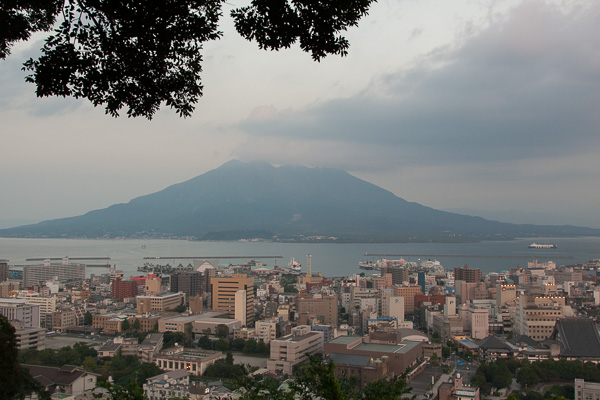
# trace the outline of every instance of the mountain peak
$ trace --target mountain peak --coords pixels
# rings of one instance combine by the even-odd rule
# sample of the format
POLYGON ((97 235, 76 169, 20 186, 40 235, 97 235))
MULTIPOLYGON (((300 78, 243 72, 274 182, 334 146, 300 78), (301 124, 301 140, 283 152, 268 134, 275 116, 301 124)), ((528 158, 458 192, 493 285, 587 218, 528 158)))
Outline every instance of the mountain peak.
POLYGON ((89 212, 85 215, 44 222, 0 231, 0 236, 23 237, 157 237, 225 238, 229 239, 255 237, 257 231, 264 237, 279 237, 336 236, 347 240, 396 241, 415 240, 414 237, 457 241, 488 237, 492 238, 538 235, 600 235, 600 231, 586 228, 515 225, 441 211, 403 200, 386 190, 353 176, 342 170, 327 168, 312 168, 288 165, 276 167, 264 161, 246 162, 231 160, 216 169, 186 181, 168 187, 158 192, 139 197, 127 203, 89 212))

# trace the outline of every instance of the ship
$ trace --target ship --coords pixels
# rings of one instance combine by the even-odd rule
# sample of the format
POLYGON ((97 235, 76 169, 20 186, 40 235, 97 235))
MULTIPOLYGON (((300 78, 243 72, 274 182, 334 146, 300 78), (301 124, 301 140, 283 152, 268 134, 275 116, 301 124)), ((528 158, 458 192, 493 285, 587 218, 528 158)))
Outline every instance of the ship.
POLYGON ((301 263, 292 258, 289 264, 288 263, 288 268, 292 270, 293 271, 300 272, 301 270, 301 263))
POLYGON ((359 264, 359 268, 361 269, 370 270, 374 270, 375 268, 375 263, 374 263, 371 261, 360 261, 359 264))
POLYGON ((408 262, 402 258, 395 260, 391 260, 383 259, 376 261, 359 261, 359 268, 367 270, 373 270, 375 269, 380 270, 385 267, 403 267, 407 266, 408 262))
POLYGON ((554 249, 559 247, 555 244, 541 244, 533 243, 529 245, 528 248, 539 249, 554 249))

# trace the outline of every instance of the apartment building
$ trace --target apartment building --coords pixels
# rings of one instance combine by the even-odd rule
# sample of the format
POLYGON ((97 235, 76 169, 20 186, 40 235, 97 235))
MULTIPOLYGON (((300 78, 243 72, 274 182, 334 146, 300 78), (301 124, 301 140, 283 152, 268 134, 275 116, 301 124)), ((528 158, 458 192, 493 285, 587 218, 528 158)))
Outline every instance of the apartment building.
POLYGON ((455 281, 459 280, 468 282, 469 283, 476 283, 482 281, 482 269, 470 269, 467 263, 463 268, 458 268, 458 267, 454 269, 454 275, 455 281))
POLYGON ((135 281, 125 281, 120 277, 116 277, 111 284, 111 297, 120 301, 122 301, 126 298, 136 297, 138 293, 138 283, 135 281))
POLYGON ((70 263, 68 258, 63 258, 62 263, 53 263, 46 259, 43 264, 37 265, 27 265, 23 267, 23 286, 26 288, 54 279, 56 276, 58 280, 81 280, 85 279, 86 264, 70 263))

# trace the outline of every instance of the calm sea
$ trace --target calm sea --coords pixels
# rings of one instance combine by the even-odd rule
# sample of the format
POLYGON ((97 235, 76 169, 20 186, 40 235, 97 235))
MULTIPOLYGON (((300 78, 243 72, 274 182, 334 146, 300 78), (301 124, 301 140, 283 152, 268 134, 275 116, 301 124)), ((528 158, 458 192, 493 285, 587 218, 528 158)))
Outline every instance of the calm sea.
MULTIPOLYGON (((378 244, 298 244, 255 242, 196 242, 180 240, 95 240, 73 239, 22 239, 0 238, 0 259, 8 259, 10 264, 15 266, 36 263, 25 261, 29 258, 73 257, 110 257, 109 261, 89 261, 88 264, 100 264, 109 262, 125 272, 126 276, 139 275, 137 268, 145 263, 144 257, 189 257, 189 260, 165 259, 159 263, 175 265, 181 263, 186 265, 196 259, 218 259, 218 263, 240 263, 245 260, 226 259, 230 256, 245 256, 260 259, 267 265, 287 265, 292 257, 301 262, 304 270, 306 266, 306 254, 312 254, 312 272, 321 272, 326 276, 342 276, 360 272, 358 261, 379 259, 385 256, 365 256, 365 254, 386 254, 388 259, 403 257, 406 261, 437 260, 448 270, 468 264, 473 268, 480 268, 485 273, 510 269, 520 264, 524 266, 534 258, 541 262, 551 260, 560 265, 583 263, 600 257, 600 237, 580 238, 535 238, 536 243, 550 243, 558 245, 558 249, 529 249, 532 239, 505 241, 456 244, 422 243, 378 244), (283 256, 279 259, 260 258, 261 256, 283 256)), ((88 268, 87 273, 102 274, 103 268, 88 268)))

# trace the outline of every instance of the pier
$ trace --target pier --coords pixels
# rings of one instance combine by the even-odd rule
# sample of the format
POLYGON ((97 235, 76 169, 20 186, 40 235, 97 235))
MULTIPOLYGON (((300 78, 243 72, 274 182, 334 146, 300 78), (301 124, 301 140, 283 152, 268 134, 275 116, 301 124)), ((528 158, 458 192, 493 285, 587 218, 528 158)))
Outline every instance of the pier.
POLYGON ((42 261, 49 260, 53 261, 62 260, 66 258, 70 261, 75 260, 75 261, 90 260, 110 260, 110 257, 48 257, 44 258, 29 258, 24 261, 42 261))
MULTIPOLYGON (((440 258, 444 257, 449 258, 512 258, 518 259, 527 258, 537 258, 540 256, 538 254, 534 255, 478 255, 453 254, 387 254, 369 253, 365 253, 364 256, 375 257, 436 257, 440 258)), ((573 259, 573 256, 563 256, 549 255, 549 258, 558 259, 573 259)))
POLYGON ((171 257, 166 256, 154 257, 143 257, 144 260, 182 260, 215 259, 280 259, 284 257, 280 255, 256 256, 238 256, 222 255, 220 256, 193 256, 185 257, 181 256, 171 257))

